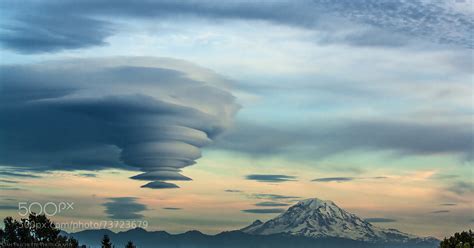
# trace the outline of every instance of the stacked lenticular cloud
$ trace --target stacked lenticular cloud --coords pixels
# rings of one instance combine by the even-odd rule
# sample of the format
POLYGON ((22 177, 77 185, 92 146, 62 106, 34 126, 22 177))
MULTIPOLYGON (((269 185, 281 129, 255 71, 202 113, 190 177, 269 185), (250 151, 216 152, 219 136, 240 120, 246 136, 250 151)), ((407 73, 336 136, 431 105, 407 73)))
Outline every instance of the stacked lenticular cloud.
POLYGON ((149 182, 141 187, 156 188, 175 188, 179 186, 166 181, 192 180, 180 173, 182 168, 192 165, 201 155, 200 148, 210 144, 214 138, 229 126, 238 107, 233 96, 226 89, 226 80, 212 72, 183 61, 167 59, 121 57, 117 58, 72 60, 33 65, 2 66, 0 70, 0 129, 4 131, 0 135, 0 163, 35 171, 119 168, 138 170, 144 172, 131 178, 149 182))

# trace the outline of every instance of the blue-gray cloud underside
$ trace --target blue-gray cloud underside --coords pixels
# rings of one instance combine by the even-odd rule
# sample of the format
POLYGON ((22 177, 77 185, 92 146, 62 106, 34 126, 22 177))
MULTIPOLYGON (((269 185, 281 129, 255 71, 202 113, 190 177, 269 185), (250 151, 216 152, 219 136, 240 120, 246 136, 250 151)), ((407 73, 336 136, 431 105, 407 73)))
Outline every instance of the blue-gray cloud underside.
POLYGON ((8 205, 0 205, 0 210, 18 210, 18 206, 8 205))
POLYGON ((447 210, 436 210, 438 211, 433 211, 430 213, 437 214, 441 214, 448 213, 451 211, 447 210))
POLYGON ((258 202, 260 203, 256 203, 255 206, 264 207, 279 207, 287 206, 291 205, 287 203, 273 202, 258 202))
POLYGON ((295 181, 296 177, 292 176, 283 175, 263 174, 250 174, 252 175, 247 175, 245 178, 248 180, 252 180, 260 182, 271 182, 275 183, 282 182, 291 181, 295 181))
POLYGON ((365 221, 373 223, 387 223, 396 222, 397 220, 389 218, 366 218, 365 221))
POLYGON ((264 156, 280 154, 292 154, 303 159, 305 156, 316 159, 326 156, 348 151, 389 151, 396 152, 402 155, 424 155, 451 154, 467 160, 473 160, 473 145, 474 134, 471 129, 470 125, 446 124, 436 124, 387 120, 373 120, 357 121, 340 119, 338 124, 331 123, 325 124, 321 121, 310 126, 291 125, 283 129, 245 123, 239 123, 216 143, 215 148, 237 151, 256 156, 264 156))
MULTIPOLYGON (((167 59, 143 58, 126 58, 87 59, 46 63, 40 65, 6 66, 0 67, 1 86, 0 97, 0 129, 2 133, 0 143, 0 163, 7 166, 36 171, 63 170, 95 170, 107 168, 118 168, 143 171, 132 179, 152 181, 142 187, 155 188, 177 188, 175 184, 163 182, 169 180, 191 180, 180 174, 182 168, 192 165, 201 155, 200 148, 208 144, 230 124, 239 107, 235 102, 235 98, 212 81, 206 82, 193 79, 187 71, 196 70, 209 75, 212 80, 225 80, 220 77, 183 61, 167 59)), ((10 173, 9 176, 22 176, 10 173)))
POLYGON ((268 214, 281 213, 285 211, 285 209, 279 208, 270 208, 268 209, 249 209, 241 210, 241 211, 246 213, 261 214, 268 214))
POLYGON ((395 0, 391 1, 369 0, 347 1, 342 0, 328 1, 324 0, 288 1, 243 1, 231 2, 209 1, 115 1, 112 7, 104 0, 97 1, 43 1, 39 2, 29 1, 19 3, 15 1, 2 1, 1 7, 9 15, 0 27, 1 31, 0 41, 4 47, 26 53, 37 52, 47 52, 106 44, 105 39, 118 31, 113 18, 133 18, 142 19, 199 17, 209 19, 263 20, 275 23, 295 26, 323 32, 320 42, 343 42, 359 46, 399 46, 405 43, 408 36, 436 42, 472 48, 472 38, 469 34, 473 27, 472 19, 466 14, 454 11, 439 4, 416 0, 410 1, 395 0), (347 32, 346 26, 358 23, 366 25, 356 31, 347 32))
POLYGON ((256 194, 249 195, 250 198, 261 199, 279 200, 296 200, 302 197, 294 196, 293 196, 274 194, 258 193, 256 194))
POLYGON ((131 197, 119 197, 115 198, 109 198, 108 201, 102 205, 106 208, 105 211, 109 218, 114 219, 138 219, 143 218, 143 214, 139 214, 147 209, 146 205, 136 202, 137 198, 131 197))
POLYGON ((455 182, 447 188, 447 190, 457 194, 460 195, 466 194, 467 193, 474 192, 474 182, 470 181, 457 181, 455 182))
POLYGON ((172 207, 166 207, 162 209, 167 210, 172 210, 173 211, 182 210, 182 208, 172 207))
MULTIPOLYGON (((1 175, 5 177, 23 178, 39 178, 41 177, 30 173, 20 173, 8 171, 0 171, 0 175, 1 175)), ((1 148, 1 143, 0 146, 1 148)), ((1 155, 1 150, 0 153, 1 155)))

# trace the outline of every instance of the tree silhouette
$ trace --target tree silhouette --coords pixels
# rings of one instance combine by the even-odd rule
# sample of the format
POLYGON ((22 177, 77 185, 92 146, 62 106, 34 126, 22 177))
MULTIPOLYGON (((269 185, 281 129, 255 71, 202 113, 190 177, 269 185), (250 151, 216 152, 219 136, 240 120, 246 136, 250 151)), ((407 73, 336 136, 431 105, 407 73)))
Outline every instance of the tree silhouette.
POLYGON ((70 238, 59 236, 60 230, 56 228, 55 224, 48 219, 45 215, 38 215, 31 213, 28 217, 19 221, 15 220, 11 217, 6 217, 4 220, 4 230, 0 230, 0 247, 9 248, 24 247, 28 246, 35 247, 51 247, 60 245, 66 247, 75 248, 79 247, 78 241, 71 237, 70 238))
POLYGON ((125 248, 136 248, 136 247, 133 243, 132 241, 128 241, 127 246, 126 244, 125 248))
POLYGON ((104 236, 101 243, 102 244, 102 248, 112 248, 112 244, 108 235, 104 235, 104 236))
POLYGON ((464 231, 460 233, 455 233, 454 235, 449 238, 445 238, 440 244, 440 248, 474 248, 474 234, 470 229, 468 232, 464 231))

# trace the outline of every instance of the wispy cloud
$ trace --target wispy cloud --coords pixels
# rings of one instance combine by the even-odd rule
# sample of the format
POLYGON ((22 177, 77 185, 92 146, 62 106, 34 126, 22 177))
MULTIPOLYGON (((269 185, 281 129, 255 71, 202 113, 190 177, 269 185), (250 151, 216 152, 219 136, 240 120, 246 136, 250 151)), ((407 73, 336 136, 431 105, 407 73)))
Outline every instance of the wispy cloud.
POLYGON ((224 149, 246 153, 256 156, 264 156, 280 154, 294 154, 304 158, 319 159, 344 152, 361 150, 378 151, 390 151, 402 155, 451 154, 470 160, 472 159, 472 140, 473 136, 470 126, 458 124, 421 123, 392 120, 388 121, 362 120, 360 121, 349 121, 333 124, 318 123, 311 126, 292 126, 288 128, 276 128, 268 126, 262 126, 246 123, 241 123, 216 143, 216 148, 224 149), (316 139, 320 142, 312 142, 316 139))
POLYGON ((378 176, 374 177, 331 177, 317 178, 310 181, 317 182, 336 182, 340 183, 342 182, 346 182, 358 180, 379 180, 386 179, 389 177, 381 176, 378 176))
POLYGON ((438 211, 433 211, 430 213, 437 214, 448 213, 451 211, 447 210, 436 210, 438 211))
POLYGON ((0 40, 4 47, 24 53, 53 52, 64 50, 107 45, 106 39, 119 31, 112 23, 122 17, 143 20, 160 20, 178 16, 182 18, 190 17, 224 21, 235 19, 250 21, 265 21, 280 25, 282 24, 322 32, 321 42, 345 43, 355 46, 403 46, 408 36, 440 43, 472 48, 471 39, 467 34, 470 30, 472 23, 467 15, 439 5, 435 7, 422 1, 409 3, 399 0, 390 5, 390 14, 386 12, 386 5, 382 2, 374 0, 361 1, 354 5, 343 1, 299 1, 297 5, 291 1, 268 2, 264 1, 251 1, 223 3, 210 0, 208 1, 134 1, 133 4, 125 1, 116 2, 113 8, 106 8, 102 1, 54 2, 43 4, 32 2, 11 4, 6 0, 1 6, 7 14, 5 22, 9 32, 4 32, 0 40), (348 23, 365 27, 356 29, 358 33, 347 29, 348 23), (334 25, 333 22, 340 22, 346 25, 334 25), (429 24, 421 20, 432 20, 429 24), (421 34, 418 30, 424 30, 421 34))
POLYGON ((250 195, 251 198, 262 199, 282 200, 294 200, 299 199, 302 197, 295 196, 291 196, 275 194, 267 194, 257 193, 259 194, 254 194, 250 195))
POLYGON ((224 190, 224 192, 233 193, 240 193, 244 191, 233 189, 226 189, 228 190, 224 190))
POLYGON ((398 221, 396 219, 388 218, 366 218, 365 221, 373 223, 389 223, 398 221))
POLYGON ((356 179, 352 177, 328 177, 326 178, 319 178, 311 180, 314 182, 343 182, 352 181, 356 179))
POLYGON ((40 176, 28 173, 22 173, 7 171, 0 171, 0 175, 2 175, 8 177, 26 178, 40 178, 40 176))
POLYGON ((460 195, 462 195, 469 192, 473 192, 474 190, 474 185, 472 182, 462 181, 457 181, 447 188, 447 190, 457 194, 460 195))
POLYGON ((258 202, 260 203, 256 203, 255 206, 264 207, 277 207, 288 206, 291 204, 276 202, 258 202))
POLYGON ((296 181, 296 177, 292 176, 285 175, 265 174, 250 174, 252 175, 247 175, 245 178, 248 180, 252 180, 260 182, 270 182, 275 183, 291 181, 296 181))
POLYGON ((454 203, 444 203, 440 204, 440 206, 455 206, 458 204, 454 203))
POLYGON ((81 173, 76 175, 79 175, 77 176, 83 177, 96 178, 97 176, 97 174, 91 173, 81 173))

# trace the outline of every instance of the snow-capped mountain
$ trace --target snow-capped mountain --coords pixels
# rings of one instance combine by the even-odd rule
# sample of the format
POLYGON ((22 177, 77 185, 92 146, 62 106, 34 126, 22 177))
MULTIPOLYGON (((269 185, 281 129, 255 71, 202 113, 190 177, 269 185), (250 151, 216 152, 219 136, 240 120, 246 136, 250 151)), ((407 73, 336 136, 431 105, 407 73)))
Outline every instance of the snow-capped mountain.
POLYGON ((406 242, 412 240, 421 239, 413 235, 407 234, 394 229, 385 229, 374 226, 366 221, 340 208, 331 201, 326 201, 315 198, 301 201, 291 207, 285 212, 274 218, 264 223, 258 220, 241 230, 243 232, 258 235, 266 235, 284 233, 292 235, 316 238, 330 237, 345 238, 354 240, 376 242, 406 242))

